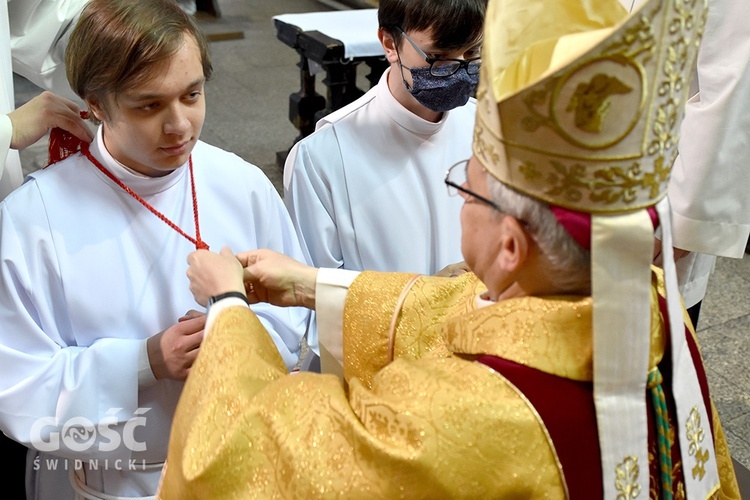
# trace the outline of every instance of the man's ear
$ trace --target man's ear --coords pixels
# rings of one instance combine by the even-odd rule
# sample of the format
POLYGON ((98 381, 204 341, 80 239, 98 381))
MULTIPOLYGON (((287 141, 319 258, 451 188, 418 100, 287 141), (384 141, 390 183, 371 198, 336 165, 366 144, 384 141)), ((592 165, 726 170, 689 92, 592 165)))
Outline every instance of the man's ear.
POLYGON ((382 27, 378 28, 378 37, 384 50, 386 58, 390 64, 395 64, 398 60, 398 56, 397 45, 395 40, 389 31, 382 27))
POLYGON ((93 114, 95 119, 99 122, 104 122, 107 117, 105 109, 102 105, 99 99, 95 97, 90 97, 85 99, 85 102, 88 108, 93 114))
POLYGON ((521 269, 529 257, 530 247, 531 243, 529 240, 530 237, 523 228, 523 224, 512 216, 506 215, 501 222, 503 236, 502 237, 500 252, 498 257, 500 265, 507 272, 514 273, 521 269))

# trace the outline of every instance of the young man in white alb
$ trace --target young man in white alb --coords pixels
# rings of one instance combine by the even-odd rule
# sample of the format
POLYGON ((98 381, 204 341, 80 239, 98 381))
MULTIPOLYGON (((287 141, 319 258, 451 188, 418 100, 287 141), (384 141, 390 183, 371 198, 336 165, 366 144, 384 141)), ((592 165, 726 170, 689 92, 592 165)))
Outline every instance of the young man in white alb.
MULTIPOLYGON (((89 498, 154 496, 167 448, 173 411, 202 342, 205 315, 196 309, 185 273, 187 255, 197 248, 270 247, 304 259, 290 219, 274 187, 260 170, 234 155, 198 141, 205 115, 204 83, 212 75, 206 40, 189 17, 171 1, 94 0, 87 6, 69 42, 66 64, 71 85, 101 124, 93 142, 66 159, 34 174, 0 205, 0 399, 0 426, 6 434, 32 449, 29 498, 71 498, 74 491, 89 498)), ((296 364, 308 313, 265 306, 257 310, 289 369, 296 364)))

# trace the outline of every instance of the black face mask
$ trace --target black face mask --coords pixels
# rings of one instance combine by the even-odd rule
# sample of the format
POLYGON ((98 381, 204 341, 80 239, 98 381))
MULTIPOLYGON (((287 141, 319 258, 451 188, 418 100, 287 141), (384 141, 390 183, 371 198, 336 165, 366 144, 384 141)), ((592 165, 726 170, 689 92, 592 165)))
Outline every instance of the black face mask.
POLYGON ((422 105, 435 112, 444 112, 465 105, 478 86, 479 75, 469 75, 463 68, 448 76, 435 76, 431 74, 429 67, 409 68, 402 65, 400 66, 411 71, 413 85, 409 86, 404 78, 404 83, 409 93, 422 105))

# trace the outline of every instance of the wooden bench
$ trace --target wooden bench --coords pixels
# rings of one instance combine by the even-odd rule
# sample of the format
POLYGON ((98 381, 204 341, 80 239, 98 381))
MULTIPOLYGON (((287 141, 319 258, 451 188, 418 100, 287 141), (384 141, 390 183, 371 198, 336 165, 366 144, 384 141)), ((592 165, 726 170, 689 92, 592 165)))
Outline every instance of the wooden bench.
MULTIPOLYGON (((357 87, 357 67, 362 63, 371 70, 366 76, 368 88, 377 83, 388 64, 377 36, 377 9, 351 10, 278 15, 273 18, 279 40, 296 51, 300 57, 300 90, 290 95, 289 104, 289 118, 299 132, 293 143, 312 133, 318 120, 327 114, 340 108, 360 97, 367 90, 357 87), (322 82, 326 89, 326 96, 318 94, 315 88, 315 79, 318 72, 326 75, 322 82)), ((288 150, 277 153, 277 162, 282 168, 288 150)))

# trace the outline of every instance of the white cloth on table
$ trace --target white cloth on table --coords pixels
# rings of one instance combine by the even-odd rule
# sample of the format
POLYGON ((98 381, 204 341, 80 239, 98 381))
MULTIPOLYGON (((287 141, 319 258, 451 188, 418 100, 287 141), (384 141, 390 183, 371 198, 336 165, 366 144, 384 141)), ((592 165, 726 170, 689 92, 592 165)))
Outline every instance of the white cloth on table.
MULTIPOLYGON (((135 437, 146 445, 143 451, 133 451, 123 444, 108 452, 98 449, 104 434, 82 452, 65 445, 55 455, 84 461, 98 460, 99 470, 86 469, 87 486, 112 495, 129 496, 155 494, 160 471, 117 470, 113 465, 117 459, 149 464, 165 460, 172 415, 183 383, 163 380, 138 384, 145 339, 170 327, 190 309, 199 309, 188 288, 186 256, 196 247, 109 180, 85 158, 77 154, 45 170, 36 172, 0 205, 0 389, 0 422, 3 431, 18 441, 31 446, 33 423, 43 417, 57 418, 57 425, 47 425, 41 438, 47 440, 73 418, 85 419, 96 424, 110 417, 118 421, 109 427, 123 436, 129 420, 139 417, 138 409, 146 409, 144 426, 138 428, 135 437)), ((226 245, 236 251, 265 247, 305 260, 287 213, 274 187, 260 170, 232 154, 199 141, 192 155, 202 237, 216 252, 226 245)), ((117 177, 191 236, 195 234, 191 189, 187 164, 160 178, 139 176, 116 162, 101 145, 101 129, 91 150, 117 177)), ((283 309, 261 303, 252 307, 271 334, 288 367, 295 365, 310 312, 300 308, 283 309)), ((44 481, 55 472, 45 470, 45 459, 54 457, 46 453, 32 482, 39 486, 37 498, 63 498, 62 492, 70 489, 66 484, 44 481)))
POLYGON ((297 27, 302 31, 308 31, 315 30, 342 42, 344 46, 344 58, 349 59, 359 57, 383 56, 384 52, 377 35, 378 26, 377 9, 355 9, 340 11, 302 13, 296 14, 285 14, 274 16, 273 19, 297 27))

